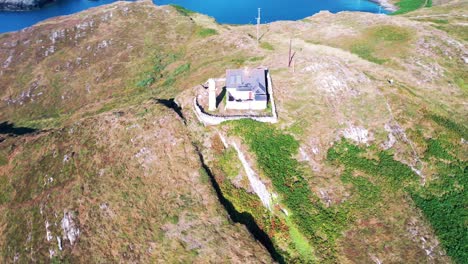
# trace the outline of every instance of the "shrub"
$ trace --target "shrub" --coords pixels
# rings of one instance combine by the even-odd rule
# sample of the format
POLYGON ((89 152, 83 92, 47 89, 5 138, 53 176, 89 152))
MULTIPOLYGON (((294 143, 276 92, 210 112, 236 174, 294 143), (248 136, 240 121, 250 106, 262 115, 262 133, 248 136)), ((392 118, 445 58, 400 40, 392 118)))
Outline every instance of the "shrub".
MULTIPOLYGON (((345 165, 346 171, 342 178, 344 182, 352 182, 361 197, 373 200, 377 198, 379 194, 370 183, 360 177, 352 177, 349 172, 350 169, 358 170, 377 177, 382 177, 391 181, 391 185, 409 192, 416 206, 420 208, 431 224, 447 253, 459 263, 465 263, 468 258, 468 232, 466 228, 468 217, 466 210, 468 206, 468 195, 466 191, 468 180, 467 162, 461 161, 452 156, 439 139, 430 139, 427 143, 428 147, 423 158, 429 162, 429 157, 436 158, 435 165, 438 174, 436 178, 423 187, 418 184, 405 186, 405 182, 417 180, 409 167, 393 159, 392 155, 384 151, 376 153, 377 159, 369 159, 364 156, 370 149, 364 149, 343 140, 328 150, 327 159, 345 165)), ((447 119, 437 116, 433 116, 437 121, 455 131, 463 130, 459 125, 447 119)))
POLYGON ((148 77, 142 80, 141 80, 137 83, 137 87, 141 87, 140 88, 151 86, 155 81, 155 78, 153 76, 149 75, 148 77))
POLYGON ((340 235, 346 221, 346 215, 341 211, 335 210, 331 208, 325 208, 320 201, 312 192, 303 176, 299 162, 292 157, 298 152, 299 144, 291 135, 285 134, 268 124, 262 123, 248 119, 228 122, 232 125, 231 133, 242 137, 244 142, 248 145, 250 150, 256 155, 258 164, 261 170, 271 179, 276 191, 278 191, 287 207, 291 212, 291 218, 301 231, 315 247, 317 252, 323 261, 335 261, 335 241, 340 235))
POLYGON ((190 69, 190 63, 185 63, 187 64, 184 64, 180 66, 175 69, 172 75, 175 76, 177 76, 184 73, 189 71, 190 69))
POLYGON ((431 224, 445 249, 448 255, 452 257, 457 263, 465 263, 468 258, 468 231, 465 226, 468 221, 468 215, 465 210, 468 206, 468 195, 466 191, 468 184, 468 177, 467 162, 458 160, 450 156, 450 162, 447 162, 448 152, 442 145, 438 144, 439 140, 431 140, 429 145, 438 151, 427 151, 425 156, 433 156, 440 157, 444 159, 436 162, 436 166, 438 174, 438 179, 430 182, 428 186, 417 191, 411 193, 412 198, 416 205, 420 208, 431 224))
POLYGON ((393 155, 389 154, 388 152, 382 151, 377 154, 378 159, 368 159, 362 156, 366 153, 366 150, 360 147, 350 143, 346 140, 342 140, 333 147, 328 150, 327 157, 328 161, 338 161, 348 168, 356 169, 367 173, 374 176, 381 176, 390 181, 395 183, 394 187, 402 187, 404 182, 411 180, 415 176, 412 170, 406 165, 393 159, 393 155))
POLYGON ((454 160, 454 159, 445 149, 442 145, 440 141, 440 140, 433 139, 429 139, 428 144, 428 146, 425 154, 427 158, 428 157, 435 157, 440 159, 449 160, 454 160))
POLYGON ((445 117, 433 114, 430 114, 429 117, 431 119, 436 123, 441 126, 457 134, 461 137, 464 138, 468 138, 468 128, 463 125, 458 124, 455 122, 445 117))

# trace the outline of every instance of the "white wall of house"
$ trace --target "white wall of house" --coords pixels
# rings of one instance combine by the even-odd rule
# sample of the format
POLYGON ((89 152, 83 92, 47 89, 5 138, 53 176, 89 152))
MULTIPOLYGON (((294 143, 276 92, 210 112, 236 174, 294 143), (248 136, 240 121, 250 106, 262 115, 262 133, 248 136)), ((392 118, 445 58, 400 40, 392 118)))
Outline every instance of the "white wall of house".
POLYGON ((250 109, 257 110, 263 110, 267 108, 267 101, 252 101, 250 104, 250 109))
POLYGON ((253 99, 254 97, 254 96, 253 92, 249 91, 238 91, 234 88, 227 88, 226 91, 227 89, 228 94, 230 94, 236 99, 244 100, 253 99))
POLYGON ((226 108, 230 109, 243 110, 261 110, 266 109, 267 105, 267 102, 265 101, 243 101, 239 102, 235 101, 227 101, 226 106, 226 108))

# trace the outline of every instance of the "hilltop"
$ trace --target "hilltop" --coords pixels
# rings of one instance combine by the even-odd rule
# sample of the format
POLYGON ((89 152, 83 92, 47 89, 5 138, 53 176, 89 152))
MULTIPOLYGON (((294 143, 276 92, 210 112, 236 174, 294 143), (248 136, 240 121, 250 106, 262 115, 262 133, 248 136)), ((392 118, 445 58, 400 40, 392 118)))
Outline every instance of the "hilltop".
POLYGON ((466 165, 468 155, 467 108, 467 4, 461 1, 441 3, 399 16, 346 12, 335 14, 323 12, 299 21, 283 21, 262 25, 260 45, 256 43, 254 26, 219 25, 212 18, 178 7, 153 5, 150 1, 113 3, 72 15, 50 19, 22 31, 0 35, 0 255, 3 262, 116 262, 201 262, 212 261, 239 262, 416 263, 463 263, 466 258, 466 165), (197 120, 192 108, 193 97, 208 78, 223 77, 226 68, 267 66, 272 77, 279 122, 273 125, 246 120, 225 123, 219 126, 205 127, 197 120), (250 184, 238 151, 244 154, 246 161, 272 196, 273 208, 265 208, 250 184), (295 55, 292 68, 287 66, 290 42, 295 55))

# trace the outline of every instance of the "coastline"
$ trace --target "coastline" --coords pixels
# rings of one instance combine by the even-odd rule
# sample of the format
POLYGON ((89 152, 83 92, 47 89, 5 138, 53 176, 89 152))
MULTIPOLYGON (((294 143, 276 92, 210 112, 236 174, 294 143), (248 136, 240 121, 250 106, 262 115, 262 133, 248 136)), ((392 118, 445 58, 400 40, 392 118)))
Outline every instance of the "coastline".
POLYGON ((392 12, 394 12, 398 10, 398 7, 392 3, 388 0, 368 0, 375 3, 376 3, 381 6, 386 10, 392 12))
POLYGON ((55 0, 0 0, 0 11, 9 11, 13 12, 30 11, 41 8, 47 4, 57 1, 55 0))

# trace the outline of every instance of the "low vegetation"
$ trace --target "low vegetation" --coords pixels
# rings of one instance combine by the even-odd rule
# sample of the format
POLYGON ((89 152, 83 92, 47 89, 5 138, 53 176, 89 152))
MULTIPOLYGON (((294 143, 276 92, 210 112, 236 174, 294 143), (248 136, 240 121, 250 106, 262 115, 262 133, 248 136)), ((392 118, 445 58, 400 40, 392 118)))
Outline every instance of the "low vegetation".
POLYGON ((170 5, 175 8, 180 14, 186 16, 190 16, 190 15, 195 13, 195 12, 184 7, 179 5, 173 4, 170 5))
POLYGON ((368 150, 353 144, 343 139, 327 152, 327 159, 330 161, 338 161, 342 164, 351 169, 356 169, 364 172, 370 175, 380 176, 394 183, 395 188, 400 188, 405 187, 407 183, 416 178, 416 176, 410 167, 394 160, 393 155, 385 151, 378 151, 376 147, 369 149, 375 158, 371 159, 363 156, 368 153, 368 150))
POLYGON ((336 251, 335 244, 336 240, 340 235, 346 222, 346 214, 342 211, 331 208, 326 208, 310 189, 307 182, 304 178, 300 163, 292 157, 297 154, 299 144, 292 136, 284 133, 270 125, 250 120, 235 121, 230 123, 232 128, 231 133, 242 137, 244 141, 257 158, 258 165, 264 173, 271 179, 276 191, 281 195, 281 199, 291 212, 291 219, 301 232, 310 242, 315 249, 317 256, 324 262, 331 262, 336 261, 336 251))
POLYGON ((431 0, 402 0, 395 4, 397 5, 399 9, 395 12, 391 13, 394 15, 402 14, 410 12, 418 9, 424 7, 429 7, 433 4, 431 0))
POLYGON ((452 257, 457 263, 464 263, 468 258, 468 233, 466 226, 468 219, 466 212, 468 205, 468 194, 466 190, 468 186, 468 164, 459 160, 448 154, 448 150, 444 149, 437 140, 432 140, 427 151, 425 158, 437 158, 435 165, 437 172, 437 179, 431 182, 423 188, 412 191, 411 196, 416 205, 421 209, 431 224, 445 249, 448 255, 452 257))
POLYGON ((216 35, 219 33, 214 29, 210 28, 206 28, 201 27, 197 28, 196 33, 198 36, 203 38, 206 37, 214 35, 216 35))
MULTIPOLYGON (((458 148, 448 139, 427 139, 426 143, 427 147, 424 157, 424 161, 432 165, 436 171, 434 179, 424 186, 420 185, 417 177, 409 167, 394 159, 392 155, 385 151, 380 151, 375 147, 363 148, 343 140, 329 150, 327 156, 328 160, 345 166, 346 171, 341 178, 346 182, 352 181, 360 194, 364 193, 369 201, 375 201, 378 197, 378 189, 369 186, 367 180, 349 177, 349 170, 355 170, 364 172, 375 177, 380 177, 394 186, 394 190, 401 190, 411 195, 415 205, 421 210, 431 224, 447 253, 459 263, 464 263, 468 256, 467 252, 468 238, 468 233, 466 229, 466 221, 468 221, 466 210, 468 198, 466 191, 468 181, 467 162, 458 159, 451 153, 458 148)), ((446 118, 436 115, 429 115, 432 120, 452 133, 466 136, 466 128, 446 118)), ((440 137, 447 138, 447 134, 440 137)))
POLYGON ((267 42, 261 42, 260 45, 260 47, 266 50, 268 50, 273 51, 274 49, 273 45, 267 42))
POLYGON ((406 28, 390 25, 383 25, 371 27, 364 31, 361 36, 351 38, 346 41, 340 41, 337 45, 342 48, 346 49, 364 59, 377 64, 383 64, 390 61, 391 58, 398 54, 401 56, 405 51, 407 44, 411 39, 411 32, 406 28))
POLYGON ((351 46, 351 52, 357 55, 361 58, 377 64, 382 64, 386 62, 388 60, 384 59, 378 58, 373 55, 374 51, 374 49, 367 44, 362 43, 360 44, 355 44, 351 46))

